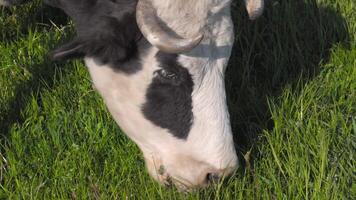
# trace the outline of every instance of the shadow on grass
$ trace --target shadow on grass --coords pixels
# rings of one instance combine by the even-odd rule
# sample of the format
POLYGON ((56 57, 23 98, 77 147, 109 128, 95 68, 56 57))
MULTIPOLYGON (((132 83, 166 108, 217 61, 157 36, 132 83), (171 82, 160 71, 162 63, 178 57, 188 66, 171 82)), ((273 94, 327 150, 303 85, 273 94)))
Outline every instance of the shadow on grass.
MULTIPOLYGON (((3 13, 2 14, 8 18, 2 21, 2 27, 9 27, 0 34, 1 36, 0 41, 2 44, 19 41, 27 37, 29 30, 46 33, 52 25, 52 22, 58 25, 63 25, 68 23, 68 20, 66 16, 58 10, 45 6, 38 6, 36 2, 32 4, 22 5, 15 8, 1 8, 3 13)), ((16 86, 14 97, 13 97, 11 102, 9 102, 8 107, 0 117, 0 150, 4 145, 2 139, 6 140, 12 126, 16 123, 22 123, 24 119, 22 119, 21 114, 30 101, 31 101, 32 95, 36 95, 43 87, 50 88, 54 86, 55 79, 54 77, 58 68, 59 68, 64 64, 56 65, 48 60, 46 57, 42 63, 39 62, 31 66, 26 66, 26 70, 32 75, 30 79, 16 86)), ((52 47, 59 41, 53 41, 53 43, 49 42, 52 47)))
POLYGON ((233 3, 233 17, 235 25, 236 37, 234 49, 226 75, 226 84, 228 101, 235 141, 240 157, 253 146, 258 143, 263 130, 270 130, 274 127, 268 105, 268 99, 276 99, 287 85, 294 85, 300 80, 306 82, 319 74, 321 64, 328 62, 331 48, 336 44, 340 44, 348 48, 349 37, 345 19, 338 13, 334 9, 317 5, 315 0, 298 1, 292 0, 271 0, 266 2, 266 7, 264 15, 256 21, 249 21, 244 6, 239 3, 233 3))
POLYGON ((0 14, 2 15, 3 19, 0 20, 0 26, 7 28, 1 31, 0 38, 0 42, 5 43, 15 41, 23 37, 28 34, 29 30, 48 31, 52 26, 52 24, 56 24, 58 26, 66 25, 68 22, 68 17, 60 10, 43 4, 38 0, 26 4, 10 7, 0 7, 0 14))

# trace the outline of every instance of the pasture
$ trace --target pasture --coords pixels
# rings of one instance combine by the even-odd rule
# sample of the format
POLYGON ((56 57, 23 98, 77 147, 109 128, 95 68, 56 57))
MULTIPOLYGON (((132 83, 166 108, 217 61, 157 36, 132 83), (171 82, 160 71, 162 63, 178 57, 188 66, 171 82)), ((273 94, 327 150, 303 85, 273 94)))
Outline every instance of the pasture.
POLYGON ((14 8, 0 8, 0 199, 289 199, 356 199, 356 4, 354 0, 268 0, 263 17, 249 22, 242 0, 234 0, 233 9, 236 37, 235 45, 226 74, 226 84, 229 108, 236 145, 241 166, 233 177, 209 188, 189 193, 180 193, 174 188, 162 187, 150 178, 146 171, 143 158, 137 146, 125 136, 110 116, 102 100, 93 88, 88 72, 81 60, 54 63, 48 60, 48 52, 72 36, 72 23, 58 10, 42 5, 39 1, 14 8))

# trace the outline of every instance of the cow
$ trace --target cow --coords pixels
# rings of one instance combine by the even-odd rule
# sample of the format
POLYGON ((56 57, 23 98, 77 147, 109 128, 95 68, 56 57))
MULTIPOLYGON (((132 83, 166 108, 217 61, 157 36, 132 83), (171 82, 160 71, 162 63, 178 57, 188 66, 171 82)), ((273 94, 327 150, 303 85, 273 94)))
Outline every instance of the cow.
MULTIPOLYGON (((54 50, 51 54, 52 59, 57 61, 75 58, 83 58, 91 76, 93 84, 103 99, 110 113, 121 128, 138 146, 142 151, 149 174, 160 183, 166 185, 173 184, 183 190, 205 187, 234 173, 238 166, 238 159, 234 145, 226 99, 224 80, 224 75, 234 42, 234 31, 230 13, 231 0, 45 0, 46 4, 63 10, 74 21, 76 36, 71 41, 54 50)), ((254 19, 261 14, 264 6, 263 0, 245 0, 246 6, 250 19, 254 19)), ((2 5, 13 5, 24 1, 0 0, 2 5)))

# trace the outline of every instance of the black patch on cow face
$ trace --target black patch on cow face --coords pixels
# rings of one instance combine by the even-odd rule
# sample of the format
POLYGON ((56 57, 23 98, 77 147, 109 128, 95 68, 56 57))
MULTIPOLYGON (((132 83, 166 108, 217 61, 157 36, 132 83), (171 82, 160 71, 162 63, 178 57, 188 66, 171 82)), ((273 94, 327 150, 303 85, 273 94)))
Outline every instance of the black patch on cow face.
POLYGON ((181 139, 185 139, 187 138, 193 122, 192 103, 193 80, 188 70, 180 65, 177 59, 179 55, 173 54, 169 54, 161 52, 158 52, 156 57, 161 69, 157 70, 146 94, 146 102, 143 106, 142 110, 145 117, 156 125, 160 127, 168 129, 174 136, 181 139))
POLYGON ((136 4, 136 0, 81 0, 44 0, 47 4, 61 9, 73 20, 77 34, 75 38, 70 42, 65 44, 53 51, 52 56, 52 60, 63 60, 75 58, 80 58, 86 56, 93 57, 100 64, 108 64, 118 70, 128 73, 134 73, 140 69, 140 65, 130 66, 123 64, 127 62, 138 58, 138 50, 137 43, 142 37, 136 22, 135 14, 136 4))

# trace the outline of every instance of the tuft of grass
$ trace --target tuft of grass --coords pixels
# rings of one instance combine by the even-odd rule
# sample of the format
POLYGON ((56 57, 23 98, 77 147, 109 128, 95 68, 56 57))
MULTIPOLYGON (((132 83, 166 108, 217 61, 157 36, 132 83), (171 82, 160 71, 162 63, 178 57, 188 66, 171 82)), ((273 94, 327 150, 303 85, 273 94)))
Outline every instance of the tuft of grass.
POLYGON ((126 137, 112 119, 100 97, 92 88, 88 73, 82 62, 50 63, 47 58, 48 52, 71 35, 71 23, 58 11, 44 6, 38 1, 20 7, 0 9, 0 199, 338 199, 356 199, 356 13, 355 3, 351 0, 269 0, 263 17, 254 22, 248 20, 241 1, 233 1, 233 17, 236 29, 236 42, 226 76, 228 101, 238 152, 243 164, 235 175, 224 182, 206 189, 186 194, 180 193, 173 188, 161 187, 148 176, 141 153, 135 144, 126 137))

